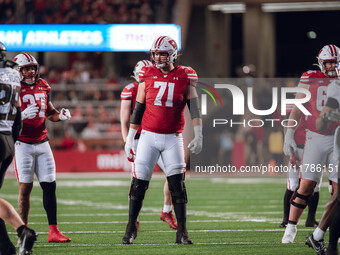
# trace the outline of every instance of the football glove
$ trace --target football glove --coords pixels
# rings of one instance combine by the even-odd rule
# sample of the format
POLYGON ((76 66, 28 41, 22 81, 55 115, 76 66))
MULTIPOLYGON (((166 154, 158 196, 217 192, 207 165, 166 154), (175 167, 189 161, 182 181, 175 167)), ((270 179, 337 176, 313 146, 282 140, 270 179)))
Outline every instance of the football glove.
POLYGON ((291 158, 290 159, 290 163, 293 168, 298 169, 299 169, 300 165, 301 167, 301 162, 299 158, 296 153, 293 153, 291 158))
POLYGON ((295 130, 288 128, 290 129, 287 129, 284 139, 284 143, 283 150, 285 155, 288 156, 292 157, 294 152, 296 155, 297 151, 297 147, 296 143, 294 139, 294 136, 295 130))
POLYGON ((63 121, 65 120, 69 120, 71 119, 71 115, 69 110, 64 108, 63 107, 60 111, 59 118, 59 120, 63 121))
POLYGON ((340 121, 340 113, 339 109, 337 109, 329 111, 322 116, 323 120, 326 122, 336 122, 340 121))
POLYGON ((22 116, 22 120, 29 119, 33 119, 35 117, 39 110, 39 107, 35 104, 30 104, 23 112, 22 110, 21 118, 22 116))
POLYGON ((124 149, 127 156, 127 158, 130 162, 134 162, 135 155, 136 153, 134 145, 134 138, 138 130, 131 128, 129 130, 124 149))
POLYGON ((195 136, 193 140, 189 143, 188 147, 193 154, 199 154, 201 152, 202 148, 203 139, 202 130, 202 126, 194 126, 194 132, 195 136))

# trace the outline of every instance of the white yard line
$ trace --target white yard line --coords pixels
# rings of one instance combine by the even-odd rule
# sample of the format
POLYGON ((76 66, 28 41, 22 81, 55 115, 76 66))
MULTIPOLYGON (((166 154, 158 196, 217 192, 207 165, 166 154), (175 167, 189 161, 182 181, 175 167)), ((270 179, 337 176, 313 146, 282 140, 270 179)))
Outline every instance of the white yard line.
MULTIPOLYGON (((121 246, 126 246, 122 244, 53 244, 40 245, 42 244, 38 245, 33 246, 35 247, 84 247, 102 247, 121 246)), ((281 242, 223 242, 203 243, 196 243, 196 242, 193 244, 198 245, 266 245, 281 244, 281 242)), ((155 243, 147 244, 143 243, 134 243, 133 246, 170 246, 177 245, 179 244, 171 243, 162 243, 164 244, 155 243)), ((294 244, 304 244, 304 242, 294 242, 294 244)))
MULTIPOLYGON (((189 233, 200 233, 219 232, 283 232, 286 230, 282 228, 278 228, 276 229, 221 229, 201 230, 189 230, 189 233)), ((125 233, 125 229, 120 231, 63 231, 64 234, 118 234, 125 233)), ((145 231, 141 230, 140 232, 147 233, 173 233, 176 231, 174 230, 153 230, 145 231)), ((300 229, 297 231, 301 232, 305 232, 312 231, 309 229, 300 229)), ((40 235, 46 235, 49 233, 47 232, 36 232, 40 235)), ((9 232, 9 234, 18 234, 15 232, 9 232)))

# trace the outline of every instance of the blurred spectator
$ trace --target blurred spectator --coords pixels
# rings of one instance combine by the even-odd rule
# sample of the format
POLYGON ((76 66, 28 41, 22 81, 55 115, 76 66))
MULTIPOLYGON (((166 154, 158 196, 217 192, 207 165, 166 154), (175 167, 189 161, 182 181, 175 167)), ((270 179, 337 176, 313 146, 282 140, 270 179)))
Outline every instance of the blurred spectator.
POLYGON ((93 105, 89 103, 88 105, 87 103, 86 110, 86 116, 87 120, 93 120, 96 116, 95 117, 93 105))
POLYGON ((100 123, 104 124, 106 123, 110 123, 111 119, 112 119, 110 115, 105 109, 103 105, 100 105, 97 110, 97 115, 100 123))
POLYGON ((48 72, 47 77, 48 83, 51 85, 57 84, 59 81, 59 76, 58 72, 54 69, 52 69, 48 72))
MULTIPOLYGON (((78 98, 76 92, 74 90, 70 90, 68 93, 68 100, 73 104, 77 104, 78 100, 78 98)), ((74 117, 73 114, 72 117, 74 117)))
POLYGON ((251 129, 245 134, 246 152, 246 157, 247 165, 250 166, 256 165, 258 164, 257 145, 257 140, 256 135, 251 129))
POLYGON ((71 131, 70 130, 66 130, 64 134, 65 137, 64 138, 61 143, 61 149, 67 150, 71 150, 75 149, 76 145, 77 144, 75 139, 73 139, 71 135, 71 131))
POLYGON ((219 164, 223 165, 227 165, 231 164, 231 154, 233 146, 233 141, 231 135, 231 133, 226 129, 220 136, 220 140, 219 157, 219 164))
POLYGON ((58 91, 55 97, 55 100, 58 101, 63 101, 64 99, 64 97, 63 92, 58 91))
POLYGON ((87 125, 81 133, 81 137, 84 139, 94 138, 98 138, 102 137, 102 135, 98 129, 95 125, 93 121, 94 120, 89 120, 87 125))
POLYGON ((269 150, 269 151, 272 155, 272 159, 275 160, 275 164, 278 165, 282 165, 283 163, 283 134, 279 127, 278 126, 274 126, 273 131, 270 133, 268 142, 269 150))
POLYGON ((83 118, 83 114, 82 109, 80 105, 77 105, 73 111, 71 112, 72 120, 73 121, 78 120, 82 120, 83 118))
POLYGON ((0 23, 5 24, 15 24, 15 18, 16 4, 11 0, 4 0, 0 1, 0 23))

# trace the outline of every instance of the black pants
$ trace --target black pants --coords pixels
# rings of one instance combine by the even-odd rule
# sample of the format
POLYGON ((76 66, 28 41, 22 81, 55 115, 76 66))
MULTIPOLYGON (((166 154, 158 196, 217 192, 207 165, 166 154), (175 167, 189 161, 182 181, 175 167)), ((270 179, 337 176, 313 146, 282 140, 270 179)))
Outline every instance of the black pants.
POLYGON ((0 133, 0 189, 2 186, 5 174, 14 157, 14 142, 13 138, 11 134, 8 134, 0 133))

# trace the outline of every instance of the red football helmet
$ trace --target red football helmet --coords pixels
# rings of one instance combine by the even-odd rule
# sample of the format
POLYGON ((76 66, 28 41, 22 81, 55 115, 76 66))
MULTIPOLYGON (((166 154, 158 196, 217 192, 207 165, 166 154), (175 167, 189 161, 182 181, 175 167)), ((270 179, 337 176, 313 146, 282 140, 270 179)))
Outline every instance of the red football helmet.
POLYGON ((325 46, 320 50, 320 51, 317 57, 318 61, 318 65, 321 71, 321 72, 325 73, 329 76, 331 77, 335 77, 337 75, 336 70, 326 70, 326 68, 325 63, 330 61, 339 62, 340 60, 340 49, 336 46, 332 44, 330 44, 325 46))
POLYGON ((147 66, 149 66, 153 64, 148 60, 142 60, 138 62, 137 63, 135 67, 133 72, 134 74, 134 75, 130 77, 133 77, 138 83, 139 81, 139 74, 142 68, 142 67, 147 66))
POLYGON ((17 68, 20 74, 20 77, 21 81, 29 85, 31 85, 35 83, 39 78, 40 74, 39 69, 39 65, 35 58, 31 55, 27 53, 23 53, 16 55, 13 60, 15 62, 19 65, 18 66, 17 68), (35 72, 33 72, 29 75, 25 75, 25 77, 22 73, 22 67, 27 67, 30 66, 34 66, 35 68, 35 72))
POLYGON ((177 52, 178 48, 177 44, 174 39, 168 36, 160 36, 154 41, 150 50, 151 58, 151 62, 158 68, 163 68, 171 63, 174 63, 177 57, 177 52), (156 63, 155 58, 155 52, 165 52, 168 54, 167 61, 164 63, 156 63))

